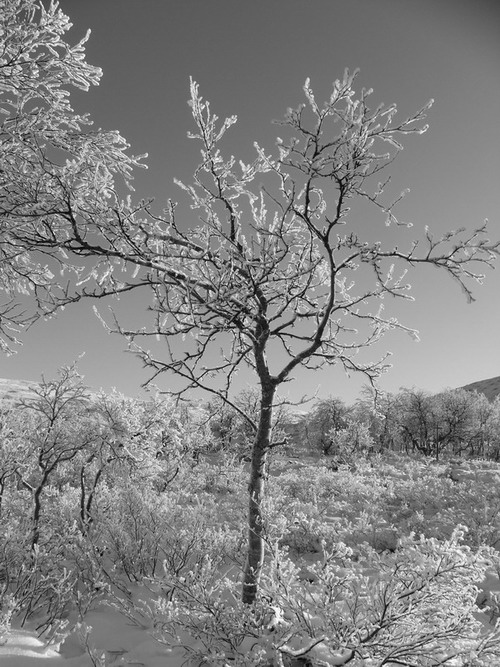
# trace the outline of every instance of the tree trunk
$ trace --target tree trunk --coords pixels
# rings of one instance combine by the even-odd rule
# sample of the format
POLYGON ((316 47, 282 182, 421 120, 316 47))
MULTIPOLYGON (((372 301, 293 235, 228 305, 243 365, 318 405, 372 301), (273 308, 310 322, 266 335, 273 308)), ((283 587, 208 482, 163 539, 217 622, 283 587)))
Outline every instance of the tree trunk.
POLYGON ((44 487, 41 483, 36 489, 33 496, 34 505, 33 512, 33 518, 32 537, 31 548, 33 552, 38 544, 40 535, 40 528, 39 528, 41 509, 41 495, 44 487))
POLYGON ((247 559, 244 572, 243 581, 242 599, 245 604, 252 604, 256 599, 264 557, 264 550, 262 504, 265 490, 265 470, 267 455, 271 441, 272 419, 272 412, 275 387, 270 384, 262 387, 259 421, 258 428, 253 445, 249 486, 248 539, 248 546, 247 559))
POLYGON ((0 517, 1 519, 2 511, 3 499, 5 487, 5 477, 0 478, 0 517))
POLYGON ((34 551, 39 542, 40 534, 41 503, 42 493, 48 480, 49 476, 51 470, 44 470, 41 481, 33 491, 32 537, 31 546, 32 551, 34 551))

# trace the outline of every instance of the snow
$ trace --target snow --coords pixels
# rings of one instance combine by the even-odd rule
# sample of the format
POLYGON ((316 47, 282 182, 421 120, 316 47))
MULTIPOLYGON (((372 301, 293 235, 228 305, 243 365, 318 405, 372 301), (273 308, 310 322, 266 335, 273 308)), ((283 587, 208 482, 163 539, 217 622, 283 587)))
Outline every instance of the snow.
MULTIPOLYGON (((160 644, 150 636, 145 628, 140 628, 114 610, 104 607, 90 612, 85 619, 86 624, 91 626, 90 643, 97 653, 106 652, 107 664, 114 666, 125 665, 133 667, 180 667, 184 661, 180 649, 172 650, 160 644)), ((0 667, 92 667, 92 662, 75 632, 71 634, 64 642, 58 651, 53 647, 46 648, 43 642, 37 638, 36 633, 25 629, 19 630, 13 629, 4 645, 0 647, 0 667)))
POLYGON ((43 660, 44 667, 49 667, 52 665, 59 665, 63 662, 69 666, 71 664, 77 665, 79 663, 70 663, 64 660, 60 653, 50 647, 46 648, 43 642, 39 640, 33 632, 21 629, 13 629, 9 634, 7 641, 4 645, 0 646, 0 663, 2 667, 29 667, 32 665, 40 665, 40 660, 43 660))

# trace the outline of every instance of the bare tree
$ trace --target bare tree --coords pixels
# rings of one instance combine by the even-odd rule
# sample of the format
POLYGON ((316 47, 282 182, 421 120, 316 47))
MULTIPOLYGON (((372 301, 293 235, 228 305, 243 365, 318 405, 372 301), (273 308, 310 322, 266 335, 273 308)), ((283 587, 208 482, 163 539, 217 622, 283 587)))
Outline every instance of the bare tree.
POLYGON ((22 479, 24 486, 31 488, 33 501, 32 528, 32 550, 38 545, 40 538, 40 526, 42 511, 42 495, 58 468, 64 463, 70 461, 92 444, 96 437, 95 429, 85 417, 88 410, 89 395, 74 367, 64 367, 59 372, 59 377, 55 380, 42 380, 39 386, 32 388, 32 397, 23 399, 19 403, 18 409, 28 422, 32 419, 31 427, 26 436, 27 455, 36 462, 32 477, 29 481, 22 479))
POLYGON ((413 450, 417 450, 427 456, 433 456, 438 460, 442 452, 451 455, 484 455, 490 452, 490 443, 494 442, 495 407, 484 395, 462 389, 449 389, 434 395, 418 390, 403 389, 395 398, 396 417, 393 428, 406 447, 410 444, 413 450))
POLYGON ((399 413, 397 423, 399 431, 407 452, 410 445, 413 452, 418 451, 427 456, 432 456, 436 451, 435 437, 437 422, 437 407, 432 395, 422 390, 412 389, 404 389, 398 396, 397 404, 399 413))
POLYGON ((265 493, 265 470, 268 453, 278 443, 273 440, 272 422, 277 390, 300 368, 314 369, 337 364, 364 373, 372 383, 388 368, 387 357, 362 362, 357 354, 377 343, 388 330, 399 329, 415 333, 383 311, 384 299, 410 299, 406 271, 421 264, 436 267, 453 278, 472 299, 471 284, 482 279, 482 267, 491 266, 500 246, 487 240, 484 226, 470 232, 460 229, 435 238, 427 228, 421 241, 404 239, 408 227, 397 220, 394 207, 401 197, 386 201, 384 190, 390 179, 378 183, 379 173, 392 163, 401 148, 400 138, 427 130, 424 121, 430 103, 404 121, 396 118, 396 106, 369 108, 369 91, 354 92, 355 75, 346 71, 323 106, 318 104, 307 80, 304 89, 307 104, 289 110, 281 123, 285 137, 278 139, 276 156, 256 145, 256 159, 248 165, 223 155, 219 146, 236 119, 233 115, 220 123, 192 81, 190 106, 196 128, 190 136, 201 145, 201 160, 191 184, 179 183, 190 200, 192 212, 184 213, 171 200, 163 214, 156 213, 151 202, 120 198, 115 176, 128 180, 135 160, 126 156, 124 140, 116 134, 93 134, 56 125, 50 140, 38 140, 38 128, 28 122, 21 133, 4 121, 5 144, 13 158, 6 163, 8 186, 0 204, 3 251, 21 252, 27 257, 48 255, 47 266, 58 265, 69 277, 63 289, 46 289, 37 306, 47 313, 86 296, 97 298, 145 289, 151 319, 131 328, 116 316, 110 328, 128 338, 129 346, 152 372, 151 380, 166 372, 176 375, 181 384, 177 395, 199 389, 221 397, 242 413, 232 399, 233 381, 241 368, 250 368, 261 396, 257 420, 242 414, 254 431, 249 489, 248 556, 244 574, 243 600, 250 604, 256 597, 264 556, 262 501, 265 493), (367 203, 393 230, 384 241, 372 241, 366 229, 367 220, 360 226, 348 207, 357 200, 367 203), (158 355, 148 349, 149 340, 159 337, 163 344, 158 355), (60 152, 53 156, 50 148, 61 132, 60 152))
POLYGON ((312 451, 320 451, 325 455, 329 455, 333 446, 332 432, 339 431, 345 429, 348 425, 352 410, 345 405, 342 400, 335 397, 330 398, 319 401, 310 412, 304 415, 301 420, 301 434, 308 447, 312 451))

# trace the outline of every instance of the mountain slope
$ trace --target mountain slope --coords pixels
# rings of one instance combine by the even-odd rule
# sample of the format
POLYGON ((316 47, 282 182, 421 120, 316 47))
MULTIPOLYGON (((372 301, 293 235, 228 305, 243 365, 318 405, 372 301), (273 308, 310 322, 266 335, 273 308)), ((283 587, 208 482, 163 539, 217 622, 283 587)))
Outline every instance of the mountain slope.
POLYGON ((484 394, 488 399, 488 400, 493 401, 496 397, 500 395, 500 376, 495 377, 479 381, 464 386, 460 388, 470 391, 476 391, 484 394))
POLYGON ((0 401, 4 407, 11 407, 20 401, 20 400, 32 397, 32 387, 36 387, 38 383, 34 382, 8 379, 0 379, 0 401))
MULTIPOLYGON (((31 389, 40 384, 33 381, 26 381, 0 378, 0 402, 5 406, 11 407, 21 400, 32 397, 31 389)), ((492 402, 496 397, 500 395, 500 376, 474 382, 461 387, 460 388, 470 391, 477 391, 484 394, 492 402)))

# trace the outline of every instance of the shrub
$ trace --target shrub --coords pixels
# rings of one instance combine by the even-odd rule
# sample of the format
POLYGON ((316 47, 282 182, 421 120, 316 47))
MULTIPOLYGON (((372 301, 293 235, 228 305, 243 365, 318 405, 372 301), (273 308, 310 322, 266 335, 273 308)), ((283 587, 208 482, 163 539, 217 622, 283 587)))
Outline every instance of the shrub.
POLYGON ((254 666, 290 664, 290 660, 300 658, 305 664, 373 666, 396 664, 420 667, 442 664, 472 667, 496 664, 500 658, 500 629, 485 629, 478 617, 476 584, 482 579, 490 562, 488 549, 474 551, 462 544, 463 530, 458 528, 447 541, 410 536, 405 538, 396 553, 381 556, 368 549, 357 563, 352 560, 349 548, 341 544, 309 567, 314 577, 304 581, 300 568, 277 545, 264 568, 261 584, 262 593, 253 605, 244 605, 239 598, 238 569, 221 569, 221 561, 209 555, 182 576, 173 579, 171 573, 156 582, 159 589, 169 588, 170 595, 163 594, 144 602, 136 612, 148 618, 159 641, 168 645, 183 646, 188 664, 254 666))

